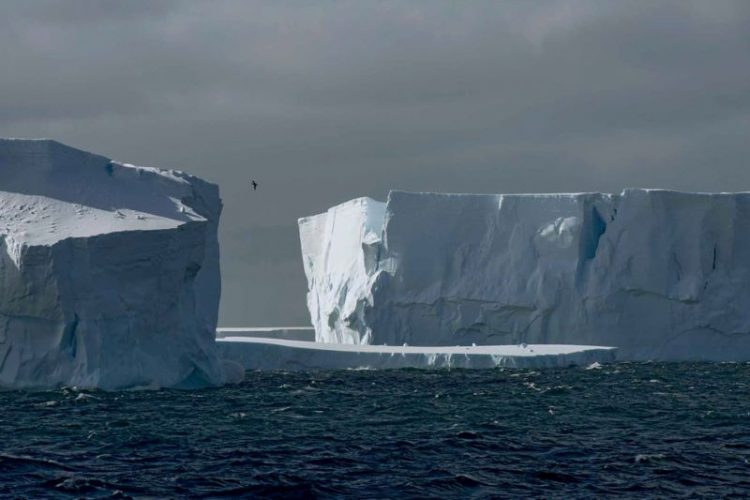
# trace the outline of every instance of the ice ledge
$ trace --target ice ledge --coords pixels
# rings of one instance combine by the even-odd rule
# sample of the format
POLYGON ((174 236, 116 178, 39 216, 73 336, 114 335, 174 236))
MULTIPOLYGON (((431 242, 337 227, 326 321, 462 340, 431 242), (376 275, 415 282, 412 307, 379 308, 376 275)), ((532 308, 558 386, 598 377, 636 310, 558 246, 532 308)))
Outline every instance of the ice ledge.
POLYGON ((331 344, 270 338, 226 337, 217 339, 218 354, 224 359, 239 363, 244 369, 277 370, 375 369, 426 368, 456 368, 481 369, 501 367, 514 368, 545 368, 589 365, 593 363, 613 362, 616 358, 616 348, 600 346, 552 345, 453 346, 395 346, 331 344))
POLYGON ((315 337, 314 327, 306 327, 295 326, 291 327, 224 327, 216 329, 216 338, 235 337, 270 338, 290 340, 295 340, 314 341, 315 337))

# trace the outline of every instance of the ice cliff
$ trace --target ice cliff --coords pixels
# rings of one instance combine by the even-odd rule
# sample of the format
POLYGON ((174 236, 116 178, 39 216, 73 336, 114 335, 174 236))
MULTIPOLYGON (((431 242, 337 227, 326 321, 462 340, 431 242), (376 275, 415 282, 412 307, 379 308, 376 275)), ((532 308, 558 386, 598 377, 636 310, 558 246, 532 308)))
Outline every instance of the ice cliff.
POLYGON ((318 341, 360 344, 424 345, 513 344, 517 343, 609 345, 617 347, 620 360, 750 360, 750 193, 686 193, 658 190, 629 189, 619 194, 458 195, 391 191, 386 204, 366 198, 356 199, 299 221, 304 267, 308 282, 308 305, 318 341))
POLYGON ((184 173, 122 164, 48 140, 0 140, 0 387, 13 388, 70 385, 110 389, 136 387, 192 387, 222 383, 224 377, 214 344, 220 287, 217 227, 222 207, 216 186, 184 173))

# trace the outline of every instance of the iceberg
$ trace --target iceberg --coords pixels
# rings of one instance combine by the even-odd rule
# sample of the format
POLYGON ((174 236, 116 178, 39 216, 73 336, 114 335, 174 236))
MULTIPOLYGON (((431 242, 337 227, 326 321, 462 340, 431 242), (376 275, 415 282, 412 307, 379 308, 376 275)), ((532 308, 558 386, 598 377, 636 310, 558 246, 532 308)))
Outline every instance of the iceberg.
POLYGON ((42 388, 62 385, 111 389, 142 387, 196 387, 224 383, 224 373, 214 342, 220 292, 218 222, 222 208, 218 187, 182 172, 123 164, 49 140, 0 139, 0 386, 6 388, 42 388))
POLYGON ((216 333, 216 338, 220 339, 228 337, 269 338, 288 340, 308 341, 311 342, 315 340, 315 332, 313 327, 303 327, 297 326, 295 327, 229 327, 217 328, 216 333))
POLYGON ((333 207, 324 213, 299 219, 303 263, 308 285, 307 301, 317 341, 330 343, 426 346, 542 344, 603 345, 617 347, 617 360, 681 360, 750 361, 750 193, 686 193, 662 190, 628 189, 619 194, 589 193, 567 194, 508 194, 486 195, 391 192, 385 203, 362 197, 333 207))
POLYGON ((554 368, 574 366, 586 366, 614 361, 616 350, 610 347, 598 346, 552 345, 464 346, 396 346, 332 344, 268 337, 229 336, 216 339, 222 359, 238 364, 244 370, 283 370, 288 371, 344 369, 397 369, 408 368, 431 369, 477 369, 500 368, 525 369, 554 368))

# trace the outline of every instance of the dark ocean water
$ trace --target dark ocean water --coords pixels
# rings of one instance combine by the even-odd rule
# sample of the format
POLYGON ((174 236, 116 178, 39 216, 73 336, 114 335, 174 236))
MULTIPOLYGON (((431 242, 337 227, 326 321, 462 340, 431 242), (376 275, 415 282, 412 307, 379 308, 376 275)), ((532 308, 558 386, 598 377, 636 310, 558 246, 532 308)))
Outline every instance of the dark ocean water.
POLYGON ((669 496, 718 497, 750 495, 750 364, 615 364, 596 369, 573 368, 539 371, 345 371, 310 373, 249 373, 242 385, 213 390, 103 393, 68 389, 46 392, 0 392, 0 496, 43 497, 354 497, 361 498, 428 497, 662 497, 669 496))

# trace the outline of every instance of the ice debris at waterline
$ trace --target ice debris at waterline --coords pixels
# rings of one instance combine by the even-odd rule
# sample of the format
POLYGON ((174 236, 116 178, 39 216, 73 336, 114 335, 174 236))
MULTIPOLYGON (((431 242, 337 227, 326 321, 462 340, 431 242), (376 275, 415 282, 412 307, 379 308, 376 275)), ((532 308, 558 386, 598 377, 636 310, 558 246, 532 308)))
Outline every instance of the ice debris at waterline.
POLYGON ((553 345, 453 346, 399 346, 332 344, 276 338, 263 338, 243 336, 229 336, 216 339, 221 358, 233 361, 247 369, 282 370, 357 369, 436 368, 469 368, 473 369, 502 367, 513 368, 547 368, 610 362, 615 361, 615 349, 601 346, 553 345))
POLYGON ((595 193, 567 194, 475 195, 391 192, 386 203, 362 197, 334 207, 323 214, 299 219, 304 268, 308 282, 308 305, 318 341, 360 344, 458 345, 483 344, 580 344, 617 346, 617 360, 750 360, 750 193, 686 193, 658 190, 628 189, 618 195, 595 193))
POLYGON ((111 389, 134 387, 193 387, 223 383, 224 375, 214 342, 220 292, 217 227, 222 207, 217 186, 181 172, 122 164, 48 140, 0 140, 0 373, 0 386, 7 388, 46 387, 65 385, 111 389))

